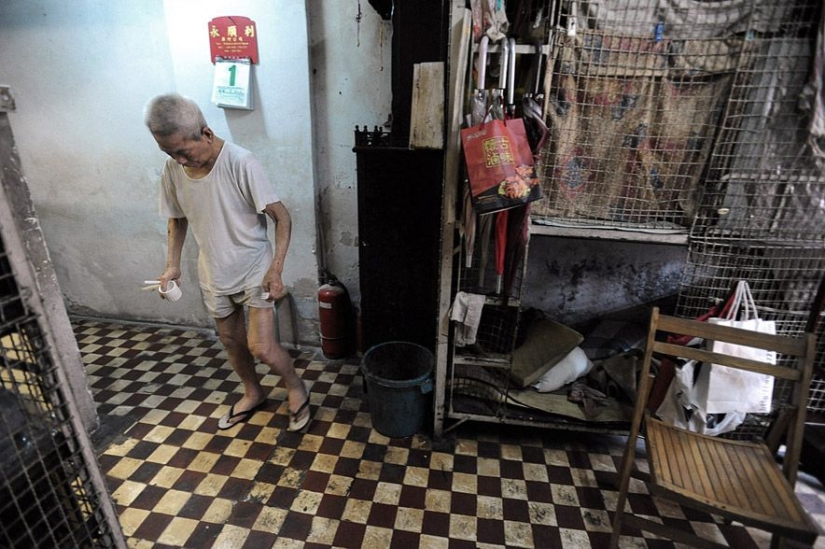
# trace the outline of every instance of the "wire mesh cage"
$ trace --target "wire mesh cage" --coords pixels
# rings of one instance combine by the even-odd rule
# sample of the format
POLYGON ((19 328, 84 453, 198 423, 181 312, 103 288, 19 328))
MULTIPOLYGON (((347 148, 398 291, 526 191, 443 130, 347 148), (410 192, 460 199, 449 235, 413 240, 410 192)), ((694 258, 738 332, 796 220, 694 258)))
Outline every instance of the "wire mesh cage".
POLYGON ((825 269, 825 247, 806 247, 777 243, 769 245, 762 242, 709 239, 693 239, 690 245, 682 289, 679 296, 677 308, 682 316, 696 317, 707 311, 714 302, 723 301, 737 280, 747 280, 762 318, 776 320, 781 327, 783 334, 792 335, 800 333, 804 330, 818 285, 825 269))
POLYGON ((101 512, 99 494, 90 482, 89 464, 69 416, 65 392, 58 382, 52 355, 36 317, 26 306, 25 296, 18 290, 7 255, 0 239, 0 357, 2 361, 0 372, 0 467, 2 471, 2 486, 0 490, 0 547, 105 547, 116 546, 107 522, 101 512))
POLYGON ((518 322, 518 309, 513 307, 489 305, 484 307, 480 320, 477 336, 477 340, 484 350, 494 353, 508 353, 513 350, 518 322))
MULTIPOLYGON (((545 77, 545 114, 552 136, 538 163, 546 198, 534 204, 533 222, 578 224, 648 228, 691 228, 701 208, 703 191, 714 186, 706 179, 714 166, 720 182, 723 169, 751 166, 751 158, 760 157, 757 170, 766 179, 765 168, 775 169, 774 159, 764 158, 766 149, 752 134, 761 131, 765 123, 758 120, 759 109, 788 110, 790 103, 775 103, 778 90, 785 102, 796 98, 794 85, 801 87, 808 72, 818 4, 812 0, 793 2, 764 1, 700 2, 637 0, 588 2, 571 0, 561 3, 550 41, 550 56, 545 77)), ((798 133, 799 117, 777 117, 775 123, 789 125, 777 139, 789 139, 786 133, 798 133)), ((800 149, 788 143, 786 155, 798 155, 800 149)), ((740 177, 726 175, 736 185, 744 170, 735 170, 740 177)), ((774 153, 784 148, 773 142, 774 153)), ((782 174, 779 185, 788 178, 782 174)))
POLYGON ((822 242, 825 226, 822 201, 825 185, 817 159, 809 145, 811 117, 805 99, 812 86, 812 55, 816 31, 815 21, 818 16, 814 11, 818 3, 801 1, 788 13, 801 19, 787 21, 776 34, 769 35, 755 34, 752 38, 752 50, 737 71, 713 153, 710 159, 702 203, 691 233, 701 237, 804 242, 822 242))
MULTIPOLYGON (((550 56, 545 77, 545 116, 552 135, 538 165, 546 198, 533 204, 534 223, 617 227, 637 229, 678 227, 689 233, 687 262, 676 309, 678 316, 697 317, 717 302, 725 299, 738 279, 749 280, 761 317, 775 321, 780 334, 797 335, 806 329, 817 286, 825 271, 825 183, 821 150, 811 124, 825 113, 817 112, 814 98, 822 88, 821 68, 814 70, 822 6, 817 0, 744 0, 729 2, 632 0, 591 2, 571 0, 560 2, 550 39, 550 56)), ((822 379, 815 379, 808 408, 820 410, 823 400, 822 379)), ((747 421, 755 434, 762 435, 769 420, 755 416, 747 421)), ((816 363, 824 364, 821 338, 816 363)), ((775 401, 782 402, 781 383, 775 401)))
MULTIPOLYGON (((810 130, 812 112, 806 98, 817 84, 812 60, 822 8, 820 2, 800 0, 788 3, 750 2, 752 14, 746 38, 751 45, 738 62, 705 175, 703 192, 690 229, 688 260, 676 313, 689 318, 707 310, 709 299, 723 299, 731 284, 740 279, 749 281, 761 318, 775 321, 778 333, 797 336, 809 327, 817 287, 825 272, 825 180, 810 130), (769 21, 770 27, 761 29, 756 21, 769 21)), ((763 436, 771 418, 752 416, 734 435, 743 438, 763 436)), ((815 376, 808 406, 810 411, 822 411, 822 376, 815 376)), ((820 324, 816 362, 821 369, 825 355, 820 324)), ((773 394, 777 409, 785 399, 785 388, 778 383, 773 394)))
POLYGON ((451 396, 450 402, 454 411, 462 411, 467 412, 474 411, 487 413, 497 416, 504 414, 507 408, 507 397, 509 386, 509 381, 505 370, 474 365, 456 364, 450 378, 449 389, 451 396))

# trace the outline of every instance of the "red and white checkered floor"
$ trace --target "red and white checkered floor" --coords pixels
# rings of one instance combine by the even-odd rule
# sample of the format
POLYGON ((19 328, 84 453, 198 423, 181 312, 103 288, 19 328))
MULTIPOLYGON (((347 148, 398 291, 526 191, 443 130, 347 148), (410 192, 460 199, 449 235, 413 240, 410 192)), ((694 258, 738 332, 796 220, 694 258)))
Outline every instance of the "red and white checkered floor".
MULTIPOLYGON (((271 391, 267 404, 246 423, 225 431, 217 430, 217 421, 240 396, 239 384, 217 340, 210 332, 76 319, 72 321, 103 425, 117 431, 97 444, 98 456, 130 547, 256 548, 271 547, 582 548, 607 546, 616 497, 614 490, 596 483, 594 471, 616 471, 625 440, 619 437, 487 425, 463 425, 436 441, 423 433, 406 439, 390 439, 373 430, 357 361, 330 361, 310 353, 293 353, 299 373, 311 388, 312 422, 307 433, 287 433, 288 415, 283 384, 259 365, 265 387, 271 391)), ((735 524, 726 525, 708 515, 664 504, 640 491, 629 498, 633 512, 671 522, 683 522, 736 548, 769 547, 767 535, 735 524)), ((796 489, 812 514, 825 525, 825 493, 820 483, 804 474, 796 489)), ((621 547, 671 548, 675 544, 637 531, 623 537, 621 547)))

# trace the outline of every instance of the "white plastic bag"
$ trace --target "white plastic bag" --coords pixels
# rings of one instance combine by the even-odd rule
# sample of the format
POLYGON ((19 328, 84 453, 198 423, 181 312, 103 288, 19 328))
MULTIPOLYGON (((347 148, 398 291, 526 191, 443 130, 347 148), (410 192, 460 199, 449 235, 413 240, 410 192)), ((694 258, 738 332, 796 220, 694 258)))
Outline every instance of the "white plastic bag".
MULTIPOLYGON (((713 436, 735 430, 744 420, 747 414, 736 412, 720 414, 709 414, 696 404, 696 387, 694 383, 696 361, 690 361, 675 369, 675 375, 661 404, 655 414, 663 421, 687 430, 713 436)), ((707 368, 702 367, 699 374, 701 378, 701 372, 707 368)))
POLYGON ((551 392, 559 389, 565 385, 573 382, 577 379, 585 375, 593 368, 593 364, 588 358, 585 353, 580 347, 576 347, 538 379, 532 386, 539 392, 551 392))
MULTIPOLYGON (((774 382, 773 376, 726 367, 714 364, 701 370, 695 386, 696 403, 707 413, 770 413, 774 382)), ((725 318, 709 318, 708 323, 737 327, 761 333, 776 334, 776 322, 759 319, 751 292, 747 282, 743 280, 738 282, 733 304, 725 318), (736 315, 740 309, 742 313, 740 319, 736 321, 736 315)), ((713 351, 772 364, 776 364, 776 356, 775 352, 721 342, 708 342, 708 348, 713 351)))

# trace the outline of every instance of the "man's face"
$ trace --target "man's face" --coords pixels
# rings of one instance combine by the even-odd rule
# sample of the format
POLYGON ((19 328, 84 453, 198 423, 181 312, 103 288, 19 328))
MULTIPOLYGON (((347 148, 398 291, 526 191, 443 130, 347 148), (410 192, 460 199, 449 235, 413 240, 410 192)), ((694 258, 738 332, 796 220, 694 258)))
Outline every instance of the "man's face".
POLYGON ((203 128, 198 139, 192 139, 185 137, 180 133, 176 133, 166 137, 153 136, 158 144, 159 148, 181 165, 190 168, 201 168, 208 164, 211 160, 213 155, 212 144, 212 136, 210 128, 203 128))

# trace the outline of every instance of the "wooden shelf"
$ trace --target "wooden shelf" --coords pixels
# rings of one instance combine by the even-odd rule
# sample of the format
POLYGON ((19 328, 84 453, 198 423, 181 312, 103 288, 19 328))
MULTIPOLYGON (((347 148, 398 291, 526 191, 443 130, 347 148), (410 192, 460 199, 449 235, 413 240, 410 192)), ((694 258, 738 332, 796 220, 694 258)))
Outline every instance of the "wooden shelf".
POLYGON ((635 242, 652 244, 687 245, 688 241, 688 236, 687 232, 660 233, 637 231, 621 229, 564 227, 545 225, 531 224, 530 229, 531 235, 556 237, 635 242))

